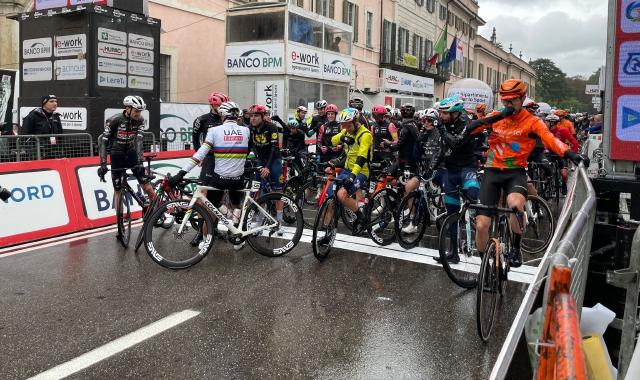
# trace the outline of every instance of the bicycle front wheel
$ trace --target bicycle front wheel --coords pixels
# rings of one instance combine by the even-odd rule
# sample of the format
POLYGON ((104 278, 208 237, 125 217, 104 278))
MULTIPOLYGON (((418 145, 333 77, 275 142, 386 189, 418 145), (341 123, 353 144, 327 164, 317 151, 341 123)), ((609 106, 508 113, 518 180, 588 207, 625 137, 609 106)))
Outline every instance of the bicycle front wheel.
POLYGON ((327 257, 333 246, 337 232, 338 217, 335 211, 337 198, 332 196, 324 200, 317 214, 314 223, 312 237, 312 247, 314 255, 319 261, 324 261, 327 257))
POLYGON ((144 241, 144 234, 148 221, 150 217, 156 209, 160 201, 161 196, 156 196, 154 200, 151 203, 149 207, 143 217, 143 224, 139 232, 134 248, 134 252, 138 251, 144 241))
POLYGON ((368 227, 367 230, 372 240, 379 245, 384 246, 393 243, 396 239, 394 215, 399 203, 398 195, 395 191, 388 189, 381 189, 372 195, 365 211, 365 215, 368 227))
POLYGON ((488 245, 482 261, 480 272, 478 279, 476 314, 477 328, 480 338, 484 341, 488 340, 491 332, 499 291, 499 268, 496 264, 496 246, 495 241, 491 240, 488 245))
POLYGON ((477 286, 477 275, 480 269, 481 259, 475 244, 475 224, 470 221, 465 221, 460 213, 454 213, 447 217, 444 222, 439 234, 439 249, 440 261, 445 271, 451 280, 459 286, 465 288, 472 288, 477 286))
POLYGON ((301 237, 303 229, 303 221, 301 209, 299 208, 294 199, 286 195, 279 193, 270 193, 259 198, 256 202, 260 207, 255 204, 250 204, 247 210, 247 216, 243 226, 244 232, 260 226, 268 226, 274 224, 277 219, 277 202, 284 202, 283 214, 293 215, 293 221, 286 228, 278 223, 273 227, 267 228, 247 236, 247 240, 250 246, 257 252, 263 255, 271 257, 281 256, 289 252, 296 247, 301 237), (279 232, 284 233, 279 236, 279 232))
POLYGON ((125 189, 120 189, 118 196, 118 210, 117 217, 118 231, 121 245, 125 248, 127 248, 130 240, 131 232, 131 216, 129 199, 128 194, 125 189))
POLYGON ((525 212, 527 219, 527 224, 525 232, 522 237, 522 241, 521 248, 524 253, 533 254, 538 254, 544 252, 548 247, 555 232, 555 218, 547 202, 539 196, 529 195, 525 207, 525 212))
POLYGON ((420 192, 414 191, 403 198, 396 210, 395 220, 394 225, 398 244, 405 249, 410 249, 416 247, 422 239, 428 223, 428 213, 426 200, 422 197, 420 192))
POLYGON ((144 237, 145 241, 145 246, 150 257, 157 263, 167 268, 174 269, 182 269, 190 267, 201 261, 210 251, 214 238, 213 221, 207 209, 198 203, 194 204, 193 209, 188 211, 189 200, 181 199, 175 201, 164 203, 158 207, 150 217, 146 225, 144 237), (203 239, 199 245, 192 246, 191 242, 198 232, 198 226, 202 222, 203 239), (174 220, 171 228, 163 228, 163 222, 167 217, 174 220), (189 218, 181 231, 180 228, 185 218, 189 218), (196 223, 192 223, 195 219, 196 223))

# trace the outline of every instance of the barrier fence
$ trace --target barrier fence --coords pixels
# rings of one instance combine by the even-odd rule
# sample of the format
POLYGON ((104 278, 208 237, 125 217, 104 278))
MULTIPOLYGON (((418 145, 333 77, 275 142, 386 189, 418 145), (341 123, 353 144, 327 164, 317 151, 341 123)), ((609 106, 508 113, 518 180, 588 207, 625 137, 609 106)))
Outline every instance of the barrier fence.
POLYGON ((70 134, 46 135, 30 135, 0 136, 0 162, 19 162, 50 159, 75 158, 92 156, 94 151, 94 142, 90 134, 84 133, 68 133, 70 134))

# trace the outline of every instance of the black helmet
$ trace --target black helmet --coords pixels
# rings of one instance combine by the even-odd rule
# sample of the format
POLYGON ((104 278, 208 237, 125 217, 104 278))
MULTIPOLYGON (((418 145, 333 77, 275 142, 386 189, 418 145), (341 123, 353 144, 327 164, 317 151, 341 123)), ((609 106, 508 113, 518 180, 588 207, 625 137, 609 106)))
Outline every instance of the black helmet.
POLYGON ((415 112, 415 107, 410 103, 406 103, 401 106, 400 111, 401 114, 403 118, 412 118, 415 112))
POLYGON ((350 99, 349 104, 348 102, 349 107, 355 108, 361 111, 364 105, 364 103, 362 99, 358 97, 353 97, 355 98, 350 99))

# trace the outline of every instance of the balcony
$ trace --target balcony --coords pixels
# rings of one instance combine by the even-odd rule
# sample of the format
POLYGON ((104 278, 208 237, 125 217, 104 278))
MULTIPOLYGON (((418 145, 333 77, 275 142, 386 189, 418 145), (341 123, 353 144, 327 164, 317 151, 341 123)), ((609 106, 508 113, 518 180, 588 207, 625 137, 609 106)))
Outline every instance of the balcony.
POLYGON ((438 67, 429 63, 426 57, 418 60, 418 67, 414 68, 407 66, 404 61, 404 52, 401 52, 393 50, 383 50, 380 55, 381 59, 380 64, 380 68, 386 68, 411 74, 431 78, 438 82, 445 82, 450 79, 450 70, 443 67, 438 67))

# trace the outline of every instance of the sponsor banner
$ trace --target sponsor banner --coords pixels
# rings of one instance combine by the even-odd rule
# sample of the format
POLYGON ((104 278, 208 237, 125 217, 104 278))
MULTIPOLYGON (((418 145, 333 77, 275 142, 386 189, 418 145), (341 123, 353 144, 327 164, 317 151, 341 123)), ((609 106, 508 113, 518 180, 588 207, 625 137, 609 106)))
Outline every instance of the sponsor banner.
POLYGON ((108 1, 106 0, 69 0, 69 5, 76 5, 85 4, 89 3, 102 4, 106 5, 108 1))
POLYGON ((79 80, 86 79, 87 73, 87 60, 69 59, 67 60, 56 60, 54 66, 55 66, 56 80, 79 80))
POLYGON ((340 81, 351 82, 351 64, 352 60, 351 57, 347 57, 331 54, 324 52, 323 57, 323 79, 331 79, 340 81))
POLYGON ((600 93, 599 86, 597 85, 586 85, 585 95, 599 95, 600 93))
POLYGON ((98 86, 106 87, 110 87, 127 88, 127 79, 126 75, 108 73, 98 72, 98 77, 97 82, 98 86))
POLYGON ((24 40, 23 42, 22 57, 25 59, 48 58, 52 56, 53 49, 52 44, 52 39, 48 37, 47 38, 43 38, 24 40))
POLYGON ((128 77, 128 87, 134 89, 153 90, 153 78, 136 76, 131 75, 129 76, 128 77))
POLYGON ((160 119, 161 139, 164 138, 167 142, 167 150, 171 151, 188 149, 192 149, 192 137, 193 125, 196 118, 210 112, 210 104, 166 103, 161 103, 160 108, 160 119))
POLYGON ((275 113, 285 120, 284 115, 284 99, 285 95, 284 88, 284 81, 256 81, 256 102, 271 107, 272 112, 277 112, 275 113))
POLYGON ((63 7, 68 5, 68 0, 35 0, 34 5, 34 10, 39 11, 37 10, 42 10, 54 8, 63 7))
POLYGON ((147 76, 151 76, 152 77, 154 73, 154 65, 150 64, 131 62, 129 62, 128 67, 128 73, 131 74, 147 76))
POLYGON ((110 58, 98 57, 98 71, 127 74, 127 62, 123 60, 112 59, 110 58))
POLYGON ((284 62, 284 44, 255 44, 250 46, 246 45, 242 45, 226 46, 225 53, 225 72, 229 74, 248 73, 256 74, 261 73, 285 73, 284 62))
POLYGON ((110 29, 104 28, 98 28, 98 39, 100 42, 113 43, 111 44, 126 45, 127 43, 127 33, 110 29))
POLYGON ((128 33, 128 43, 130 47, 142 48, 143 49, 153 50, 155 45, 153 37, 149 37, 136 34, 132 33, 128 33))
POLYGON ((23 81, 48 81, 52 80, 53 76, 53 70, 51 61, 40 61, 36 62, 23 62, 23 81))
MULTIPOLYGON (((636 95, 623 95, 618 98, 617 103, 616 137, 622 141, 640 143, 640 96, 636 95)), ((636 154, 636 160, 640 160, 640 155, 636 154)))
MULTIPOLYGON (((56 112, 60 114, 63 130, 67 131, 69 130, 82 131, 86 130, 88 117, 87 109, 83 107, 58 107, 56 112)), ((19 113, 20 126, 24 119, 35 107, 20 107, 19 113)))
POLYGON ((384 70, 384 88, 387 89, 408 92, 412 92, 428 94, 434 94, 434 80, 431 78, 422 77, 405 73, 387 69, 384 70))
POLYGON ((154 63, 154 51, 145 50, 129 47, 128 50, 129 56, 128 54, 129 60, 134 61, 148 63, 154 63))
POLYGON ((86 53, 87 41, 86 34, 74 34, 76 35, 56 36, 55 41, 55 57, 66 56, 76 56, 80 53, 86 53))
POLYGON ((288 43, 287 62, 287 73, 307 77, 322 78, 323 73, 322 70, 322 53, 323 52, 308 48, 288 43))
POLYGON ((491 112, 493 108, 494 96, 492 92, 485 90, 473 88, 454 88, 448 90, 447 97, 450 97, 456 94, 458 94, 464 97, 464 108, 468 110, 475 110, 475 108, 478 104, 485 103, 487 106, 487 112, 491 112))
POLYGON ((120 59, 127 59, 127 47, 121 46, 105 43, 100 42, 98 45, 98 55, 104 57, 120 59))
MULTIPOLYGON (((107 108, 104 112, 104 124, 102 125, 106 125, 106 121, 116 115, 123 114, 121 113, 125 110, 122 108, 107 108)), ((141 112, 141 117, 145 118, 144 119, 144 125, 143 129, 145 130, 148 128, 150 115, 149 110, 145 110, 141 112)))

